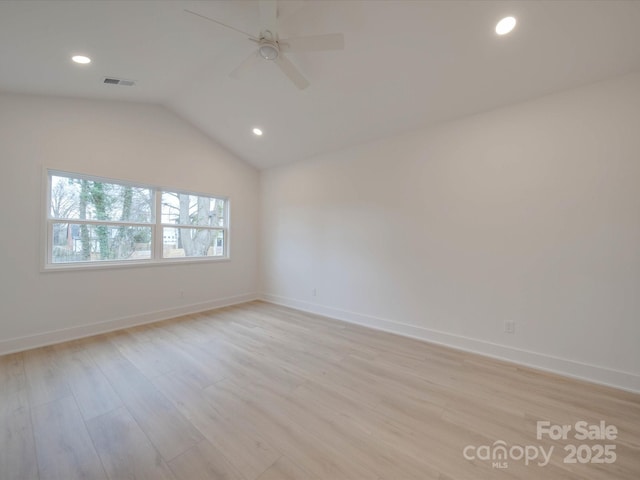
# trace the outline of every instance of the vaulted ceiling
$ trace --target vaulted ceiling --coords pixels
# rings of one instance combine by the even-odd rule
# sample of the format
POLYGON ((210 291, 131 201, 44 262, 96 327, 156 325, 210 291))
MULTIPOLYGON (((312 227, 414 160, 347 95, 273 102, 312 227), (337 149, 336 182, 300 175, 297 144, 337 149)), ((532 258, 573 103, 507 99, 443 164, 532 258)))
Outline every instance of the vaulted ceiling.
POLYGON ((255 35, 260 31, 258 1, 0 1, 0 91, 161 103, 185 118, 241 158, 262 169, 414 128, 425 126, 634 71, 640 70, 640 1, 396 1, 334 0, 277 2, 280 37, 343 32, 345 50, 288 54, 290 59, 310 82, 309 88, 300 91, 270 62, 262 61, 240 80, 228 75, 255 47, 244 35, 184 12, 187 8, 255 35), (516 30, 505 36, 495 35, 495 22, 509 14, 517 18, 516 30), (111 76, 137 81, 134 87, 105 85, 102 78, 111 76), (71 55, 81 53, 93 58, 89 66, 71 63, 71 55), (265 131, 261 138, 251 134, 256 125, 265 131))

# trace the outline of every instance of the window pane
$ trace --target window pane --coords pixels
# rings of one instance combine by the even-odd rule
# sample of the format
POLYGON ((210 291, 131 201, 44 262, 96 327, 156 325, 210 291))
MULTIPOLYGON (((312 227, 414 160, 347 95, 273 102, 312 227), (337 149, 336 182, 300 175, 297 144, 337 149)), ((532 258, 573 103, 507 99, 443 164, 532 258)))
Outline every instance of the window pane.
POLYGON ((51 209, 50 214, 52 218, 67 219, 77 219, 140 222, 138 223, 152 223, 154 207, 153 194, 151 188, 138 187, 51 175, 51 209))
POLYGON ((224 231, 220 230, 188 228, 181 228, 163 227, 163 258, 194 257, 219 257, 224 256, 225 251, 224 238, 224 231))
POLYGON ((151 227, 118 226, 68 223, 53 223, 52 263, 86 262, 116 260, 139 260, 151 258, 151 245, 152 231, 151 227))
POLYGON ((203 226, 211 226, 224 227, 225 215, 225 200, 211 197, 192 195, 174 192, 162 192, 162 223, 167 224, 203 226))

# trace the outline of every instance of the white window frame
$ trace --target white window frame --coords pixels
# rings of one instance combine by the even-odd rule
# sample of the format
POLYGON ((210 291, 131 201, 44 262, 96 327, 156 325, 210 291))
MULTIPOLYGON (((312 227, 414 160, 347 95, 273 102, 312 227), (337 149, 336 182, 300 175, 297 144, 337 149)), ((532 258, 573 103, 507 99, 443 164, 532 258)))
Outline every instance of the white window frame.
POLYGON ((153 237, 155 246, 152 250, 156 250, 162 263, 171 262, 195 261, 203 259, 207 260, 224 259, 228 258, 228 251, 229 247, 228 243, 229 205, 229 199, 225 197, 172 188, 158 188, 155 192, 155 224, 157 228, 158 234, 153 237), (204 226, 162 223, 161 214, 161 201, 163 192, 174 193, 213 198, 220 200, 224 200, 225 204, 223 216, 224 218, 224 226, 204 226), (223 255, 215 257, 180 257, 166 258, 162 257, 163 253, 163 231, 165 227, 177 229, 183 228, 202 229, 217 231, 222 230, 224 234, 223 255))
POLYGON ((48 168, 43 168, 44 195, 43 216, 44 233, 42 237, 42 252, 41 271, 57 271, 152 266, 178 264, 201 263, 210 263, 230 260, 230 230, 229 226, 230 212, 230 201, 228 196, 217 195, 149 184, 48 168), (51 216, 51 189, 53 176, 57 176, 150 189, 152 193, 155 207, 152 213, 152 223, 126 221, 67 219, 55 218, 51 216), (117 226, 137 226, 151 228, 151 240, 150 245, 151 255, 149 259, 122 260, 81 261, 62 263, 53 263, 53 227, 54 223, 64 223, 117 226), (186 226, 162 223, 161 197, 163 192, 168 192, 213 198, 224 201, 224 226, 200 226, 190 225, 186 226), (176 257, 163 258, 163 240, 162 235, 164 227, 206 229, 224 232, 223 256, 176 257))

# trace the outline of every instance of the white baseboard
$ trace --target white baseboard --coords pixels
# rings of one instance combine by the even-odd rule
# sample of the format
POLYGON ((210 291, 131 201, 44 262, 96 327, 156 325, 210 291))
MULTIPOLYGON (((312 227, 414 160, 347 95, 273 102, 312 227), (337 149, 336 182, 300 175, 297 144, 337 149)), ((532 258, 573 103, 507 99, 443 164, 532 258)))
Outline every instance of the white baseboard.
POLYGON ((368 315, 343 310, 272 294, 262 293, 260 298, 267 302, 348 322, 379 330, 438 344, 469 352, 486 356, 557 374, 604 385, 640 394, 640 375, 630 373, 525 350, 416 326, 401 323, 368 315))
POLYGON ((131 327, 165 320, 181 316, 252 301, 258 299, 259 295, 255 293, 249 293, 193 304, 185 305, 174 308, 108 320, 90 324, 60 329, 38 334, 0 341, 0 355, 16 352, 91 336, 131 327))

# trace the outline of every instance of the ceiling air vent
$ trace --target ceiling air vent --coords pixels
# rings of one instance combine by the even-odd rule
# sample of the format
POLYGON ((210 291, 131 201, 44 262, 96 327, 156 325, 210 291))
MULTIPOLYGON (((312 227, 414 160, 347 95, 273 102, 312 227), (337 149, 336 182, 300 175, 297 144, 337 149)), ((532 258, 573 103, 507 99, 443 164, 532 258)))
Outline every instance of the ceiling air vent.
POLYGON ((108 84, 126 86, 133 86, 135 85, 135 81, 131 80, 120 79, 112 77, 105 77, 103 81, 104 84, 108 84))

